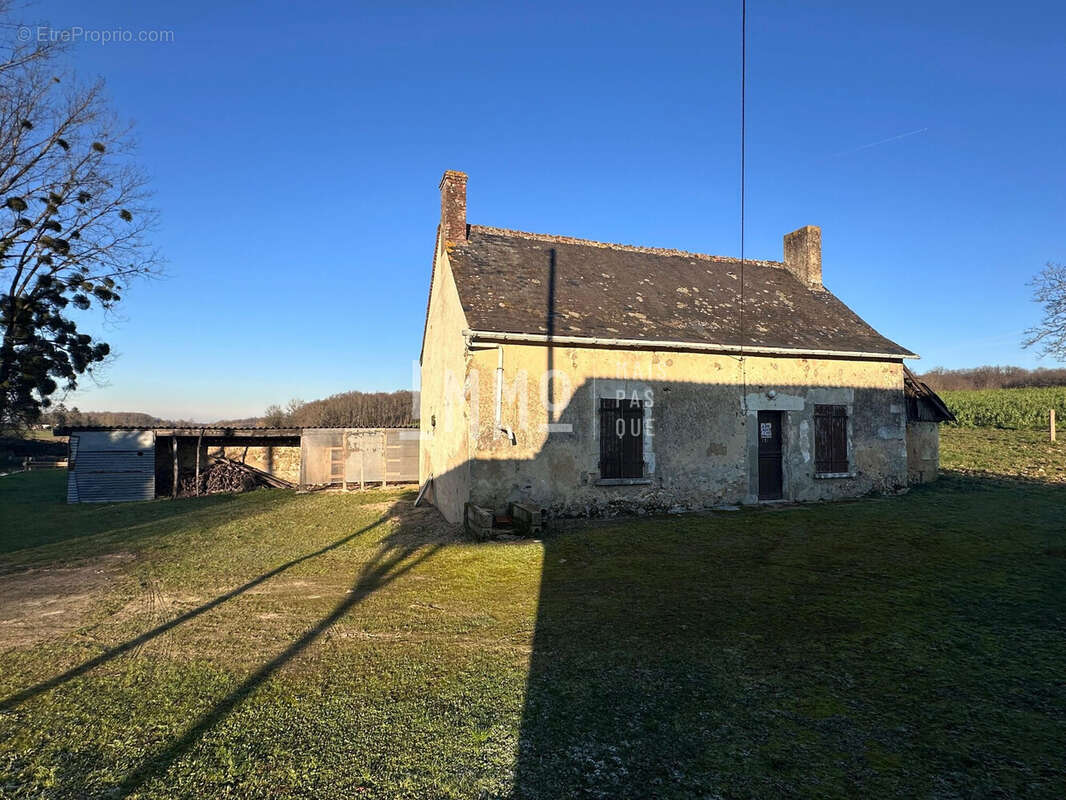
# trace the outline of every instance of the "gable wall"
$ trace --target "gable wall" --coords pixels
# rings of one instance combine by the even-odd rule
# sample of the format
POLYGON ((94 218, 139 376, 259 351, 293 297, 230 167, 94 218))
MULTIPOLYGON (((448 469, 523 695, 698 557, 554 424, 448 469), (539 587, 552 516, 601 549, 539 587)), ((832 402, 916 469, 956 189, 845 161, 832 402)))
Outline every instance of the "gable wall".
POLYGON ((469 456, 468 413, 465 385, 468 359, 462 332, 467 326, 446 251, 439 249, 436 260, 428 310, 421 366, 420 407, 420 453, 419 480, 422 485, 431 475, 435 478, 429 498, 450 522, 461 522, 464 505, 469 496, 469 456))

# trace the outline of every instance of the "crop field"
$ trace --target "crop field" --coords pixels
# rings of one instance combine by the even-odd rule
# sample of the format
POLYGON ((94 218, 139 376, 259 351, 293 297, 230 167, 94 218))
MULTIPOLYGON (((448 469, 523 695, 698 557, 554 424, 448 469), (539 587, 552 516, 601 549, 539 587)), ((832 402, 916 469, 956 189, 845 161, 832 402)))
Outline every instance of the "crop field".
POLYGON ((1058 419, 1066 425, 1066 387, 1047 387, 954 391, 945 391, 938 393, 958 418, 958 424, 965 427, 987 427, 1013 429, 1047 429, 1049 422, 1049 410, 1054 408, 1058 419))

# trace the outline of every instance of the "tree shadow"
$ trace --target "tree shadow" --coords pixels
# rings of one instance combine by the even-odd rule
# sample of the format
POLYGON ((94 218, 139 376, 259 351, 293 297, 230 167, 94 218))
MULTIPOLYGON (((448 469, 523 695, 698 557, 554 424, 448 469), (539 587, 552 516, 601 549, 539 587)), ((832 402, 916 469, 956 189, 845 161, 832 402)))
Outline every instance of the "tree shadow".
POLYGON ((167 771, 172 764, 193 748, 204 734, 211 730, 260 686, 327 632, 329 628, 376 591, 394 581, 429 558, 447 542, 448 536, 417 514, 408 516, 408 503, 401 499, 371 523, 327 545, 278 566, 237 587, 95 657, 63 673, 0 700, 0 712, 11 711, 22 703, 85 675, 105 664, 131 652, 148 642, 202 615, 299 565, 335 550, 388 524, 398 523, 395 528, 384 535, 374 556, 360 571, 342 601, 298 638, 247 677, 236 689, 218 701, 178 738, 160 749, 127 775, 108 795, 120 798, 137 793, 141 787, 167 771))
MULTIPOLYGON (((281 652, 250 675, 234 690, 219 701, 188 728, 182 736, 146 759, 110 792, 111 797, 127 797, 134 795, 154 778, 162 776, 177 761, 195 747, 202 737, 216 726, 258 688, 323 635, 331 627, 377 590, 383 588, 431 557, 442 547, 442 543, 424 544, 411 543, 408 536, 406 544, 395 544, 387 536, 374 559, 362 569, 342 602, 281 652)), ((387 517, 383 517, 350 538, 365 533, 387 521, 387 517)))
POLYGON ((26 701, 84 675, 98 667, 135 650, 143 645, 175 628, 200 616, 228 601, 241 595, 300 564, 339 548, 389 521, 393 515, 388 513, 368 525, 317 550, 286 562, 229 591, 193 608, 166 622, 142 634, 119 645, 109 648, 95 657, 61 674, 0 700, 0 711, 9 711, 26 701))
MULTIPOLYGON (((207 526, 222 517, 245 513, 267 513, 292 500, 293 493, 281 490, 266 490, 245 495, 219 494, 195 498, 124 503, 68 505, 60 491, 65 491, 65 474, 37 472, 8 476, 0 483, 0 505, 5 511, 5 524, 0 535, 0 553, 12 556, 20 551, 62 545, 63 549, 54 551, 64 559, 101 555, 147 535, 164 535, 189 524, 190 520, 202 520, 207 526)), ((20 568, 16 563, 0 565, 0 574, 20 568)))

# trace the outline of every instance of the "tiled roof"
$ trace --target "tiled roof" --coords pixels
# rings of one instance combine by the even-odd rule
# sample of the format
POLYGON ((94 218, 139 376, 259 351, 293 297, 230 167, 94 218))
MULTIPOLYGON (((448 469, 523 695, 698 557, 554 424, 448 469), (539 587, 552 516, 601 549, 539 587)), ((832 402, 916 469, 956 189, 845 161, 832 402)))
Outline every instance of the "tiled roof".
POLYGON ((777 348, 787 351, 829 351, 901 357, 915 354, 879 334, 828 290, 806 288, 781 262, 744 260, 744 314, 741 328, 741 280, 739 259, 660 249, 620 245, 470 225, 467 242, 449 249, 449 258, 470 329, 506 333, 674 342, 702 346, 777 348))

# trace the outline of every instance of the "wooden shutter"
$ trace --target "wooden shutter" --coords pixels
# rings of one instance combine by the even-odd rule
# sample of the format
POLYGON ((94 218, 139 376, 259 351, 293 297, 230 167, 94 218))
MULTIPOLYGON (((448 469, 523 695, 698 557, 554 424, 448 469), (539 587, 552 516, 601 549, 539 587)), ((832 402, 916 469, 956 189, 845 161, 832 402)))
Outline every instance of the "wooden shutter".
POLYGON ((622 478, 643 478, 643 428, 644 424, 643 403, 639 401, 622 401, 622 420, 624 427, 622 442, 622 478))
POLYGON ((643 401, 600 399, 600 477, 606 479, 643 478, 643 401))
POLYGON ((845 473, 849 471, 847 452, 847 414, 846 407, 841 405, 815 405, 815 449, 816 473, 845 473))
POLYGON ((617 433, 617 425, 621 417, 617 399, 601 399, 600 404, 600 477, 606 479, 621 478, 621 439, 617 433))

